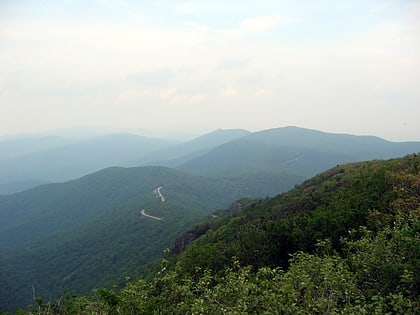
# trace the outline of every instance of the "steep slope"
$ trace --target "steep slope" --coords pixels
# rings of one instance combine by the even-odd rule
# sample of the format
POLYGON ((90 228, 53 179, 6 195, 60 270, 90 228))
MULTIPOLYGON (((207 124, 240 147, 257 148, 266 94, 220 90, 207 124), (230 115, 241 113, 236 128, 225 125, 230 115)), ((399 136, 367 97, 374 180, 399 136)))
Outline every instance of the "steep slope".
MULTIPOLYGON (((160 255, 180 233, 207 215, 210 211, 227 207, 232 201, 245 195, 261 191, 261 185, 229 180, 196 176, 161 167, 120 168, 114 167, 66 183, 45 185, 20 193, 0 197, 0 249, 2 253, 0 264, 0 303, 2 307, 12 309, 19 305, 24 306, 31 301, 32 284, 40 295, 50 297, 58 296, 64 286, 84 294, 94 286, 108 285, 117 282, 160 255)), ((289 187, 295 183, 278 183, 289 187)))
POLYGON ((197 174, 214 175, 218 176, 222 174, 233 177, 240 176, 244 170, 253 169, 264 171, 281 171, 287 174, 303 176, 307 178, 338 164, 378 158, 389 158, 401 156, 407 154, 420 152, 420 142, 393 143, 376 137, 339 134, 334 134, 295 127, 284 127, 256 132, 217 147, 207 153, 179 165, 180 170, 192 172, 197 174))
MULTIPOLYGON (((383 221, 388 215, 395 214, 396 208, 402 208, 399 204, 401 196, 406 195, 406 211, 416 211, 420 205, 419 193, 420 173, 420 155, 412 155, 405 158, 384 161, 380 160, 337 166, 308 180, 289 192, 270 199, 245 203, 242 210, 231 217, 207 222, 196 236, 204 234, 182 253, 178 261, 179 265, 184 272, 191 273, 198 267, 216 269, 222 268, 236 257, 243 265, 251 265, 256 268, 264 266, 278 266, 287 267, 290 254, 299 250, 314 252, 316 241, 328 238, 334 249, 340 250, 340 238, 346 236, 349 230, 368 224, 374 224, 371 216, 382 216, 383 221)), ((193 231, 185 236, 187 243, 191 242, 193 231)), ((180 252, 179 247, 174 247, 173 252, 180 252)), ((178 243, 185 244, 181 237, 178 243)))
POLYGON ((112 134, 114 135, 103 136, 66 145, 17 157, 11 159, 0 161, 0 175, 1 183, 34 180, 52 182, 59 182, 73 179, 104 168, 112 166, 122 166, 128 161, 137 157, 173 144, 173 142, 161 139, 150 138, 126 134, 112 134))

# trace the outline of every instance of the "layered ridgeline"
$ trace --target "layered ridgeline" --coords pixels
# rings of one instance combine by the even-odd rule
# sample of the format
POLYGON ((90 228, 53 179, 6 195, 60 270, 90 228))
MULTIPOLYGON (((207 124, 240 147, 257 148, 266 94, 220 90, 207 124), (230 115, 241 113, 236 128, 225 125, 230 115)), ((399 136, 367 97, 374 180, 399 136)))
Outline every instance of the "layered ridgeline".
POLYGON ((287 193, 265 200, 243 201, 223 213, 219 211, 205 222, 179 238, 153 278, 148 280, 142 279, 130 282, 120 289, 101 289, 93 291, 92 295, 78 298, 67 294, 60 301, 47 304, 38 299, 39 312, 67 314, 234 314, 316 314, 320 313, 367 314, 418 314, 420 285, 420 155, 412 155, 404 158, 382 161, 377 160, 335 167, 310 179, 287 193))
POLYGON ((34 187, 39 183, 52 182, 61 182, 76 178, 112 166, 122 166, 131 159, 174 144, 173 141, 155 138, 151 138, 128 134, 113 134, 87 139, 71 140, 63 138, 51 137, 29 137, 0 141, 0 153, 6 153, 0 160, 0 194, 7 194, 34 187))
POLYGON ((171 166, 193 158, 207 152, 217 146, 241 137, 249 133, 244 130, 218 130, 189 141, 180 143, 175 141, 156 138, 145 137, 129 134, 114 134, 85 139, 70 139, 59 137, 22 137, 0 141, 0 194, 8 194, 25 190, 47 182, 60 182, 73 179, 107 167, 118 166, 144 166, 148 165, 171 166))
POLYGON ((140 166, 155 165, 171 167, 201 175, 220 176, 246 180, 266 181, 273 176, 298 176, 307 178, 316 174, 337 164, 377 158, 383 159, 402 156, 420 151, 420 142, 390 142, 376 137, 335 134, 294 127, 285 127, 250 133, 245 130, 218 130, 189 141, 180 143, 162 139, 142 137, 128 134, 116 134, 80 141, 52 138, 41 138, 0 141, 0 153, 4 153, 0 159, 0 194, 6 194, 29 188, 41 183, 71 180, 106 167, 117 166, 140 166))
POLYGON ((213 149, 221 145, 241 138, 251 133, 249 131, 241 129, 218 129, 214 131, 185 142, 173 145, 144 155, 131 162, 134 166, 143 165, 157 165, 170 167, 174 167, 207 153, 213 149))
MULTIPOLYGON (((164 164, 176 167, 178 171, 160 167, 112 168, 67 183, 42 186, 26 192, 0 197, 0 278, 0 306, 10 308, 23 306, 32 300, 32 284, 37 294, 48 298, 57 296, 65 286, 79 292, 86 292, 93 287, 118 283, 126 274, 135 275, 136 271, 156 257, 181 233, 215 209, 226 207, 237 198, 272 196, 292 187, 317 172, 345 162, 371 158, 386 158, 420 151, 420 143, 392 143, 379 138, 334 134, 293 127, 287 127, 252 133, 241 130, 221 130, 178 145, 160 144, 161 148, 155 150, 148 146, 139 144, 136 140, 127 146, 128 155, 118 149, 118 142, 124 147, 124 141, 115 140, 115 146, 105 146, 107 150, 113 150, 120 162, 126 158, 139 164, 164 164), (162 202, 157 191, 158 187, 168 201, 162 202), (139 160, 132 158, 140 150, 144 150, 139 160), (173 221, 164 218, 168 215, 174 215, 173 221)), ((57 146, 54 152, 61 152, 49 167, 42 152, 33 152, 46 168, 32 171, 61 177, 63 168, 79 172, 79 168, 72 169, 71 158, 75 162, 83 160, 83 154, 66 156, 57 146)), ((246 230, 239 235, 251 237, 256 243, 249 246, 251 252, 258 243, 265 244, 271 253, 267 240, 246 230)), ((194 235, 206 232, 205 225, 177 243, 177 248, 182 249, 194 235)), ((254 262, 244 246, 232 254, 242 259, 249 256, 250 261, 240 261, 246 264, 254 262)), ((226 244, 219 249, 221 266, 233 256, 225 256, 223 248, 231 252, 234 247, 226 244)), ((99 156, 101 161, 109 158, 106 150, 96 154, 88 150, 90 157, 99 156)), ((287 254, 276 263, 285 266, 288 258, 287 254)), ((264 265, 271 260, 261 253, 260 258, 264 265)), ((18 163, 14 172, 24 179, 27 173, 19 173, 18 163)), ((278 231, 297 231, 291 226, 288 230, 283 227, 278 231)), ((302 244, 293 245, 291 253, 302 244)), ((237 235, 231 235, 231 239, 239 239, 237 235)), ((240 205, 236 204, 231 209, 238 209, 240 205)), ((203 252, 210 252, 204 245, 203 252)), ((211 256, 203 261, 211 262, 211 256)), ((347 231, 348 225, 341 229, 347 231)), ((26 166, 22 171, 31 169, 26 166)))
POLYGON ((216 209, 225 208, 234 200, 246 195, 261 194, 265 191, 281 191, 301 181, 300 177, 281 178, 266 184, 196 176, 161 167, 119 168, 114 167, 66 183, 45 185, 23 192, 0 197, 0 304, 2 308, 11 309, 28 304, 32 299, 32 285, 38 294, 48 297, 57 297, 65 287, 80 293, 85 293, 97 285, 104 286, 117 282, 125 276, 135 274, 136 270, 162 254, 164 249, 181 233, 216 209))

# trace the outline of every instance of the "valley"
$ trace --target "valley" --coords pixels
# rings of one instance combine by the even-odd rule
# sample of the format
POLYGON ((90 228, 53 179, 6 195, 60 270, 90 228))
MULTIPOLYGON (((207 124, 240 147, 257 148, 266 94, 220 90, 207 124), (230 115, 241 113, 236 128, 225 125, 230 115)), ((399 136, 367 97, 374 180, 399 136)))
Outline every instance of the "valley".
POLYGON ((175 243, 178 247, 165 250, 166 254, 152 268, 151 275, 128 281, 118 287, 94 289, 89 295, 81 296, 64 295, 63 300, 38 304, 38 310, 50 314, 50 307, 66 314, 88 314, 92 312, 133 314, 146 313, 173 314, 187 314, 199 311, 206 314, 236 313, 259 314, 263 311, 272 314, 322 313, 355 314, 364 313, 417 314, 419 299, 419 258, 420 156, 414 154, 399 159, 367 161, 337 166, 311 178, 287 192, 271 198, 239 201, 234 208, 219 211, 178 237, 175 243))
MULTIPOLYGON (((164 147, 138 158, 139 166, 123 167, 111 166, 69 181, 41 185, 28 190, 0 196, 0 276, 2 280, 0 287, 0 309, 15 310, 33 302, 32 286, 43 299, 53 300, 62 295, 66 288, 80 294, 88 294, 93 288, 123 285, 127 276, 137 278, 150 274, 156 266, 156 260, 169 250, 180 236, 200 222, 205 222, 180 243, 187 247, 181 259, 182 273, 189 272, 199 265, 201 252, 212 253, 217 247, 218 263, 210 255, 203 259, 203 268, 227 265, 234 255, 245 265, 265 266, 274 256, 276 265, 287 266, 288 253, 299 248, 307 251, 313 247, 302 247, 297 242, 290 252, 269 247, 271 241, 252 231, 261 227, 251 225, 228 236, 229 228, 216 232, 230 212, 224 211, 234 204, 249 210, 251 205, 274 201, 273 197, 300 184, 306 179, 332 167, 369 158, 385 159, 420 151, 420 143, 393 143, 378 138, 333 134, 293 127, 288 127, 253 133, 242 131, 218 131, 181 144, 165 143, 164 147), (224 235, 231 239, 244 240, 233 247, 219 240, 217 244, 203 245, 197 239, 192 246, 186 246, 202 233, 215 240, 224 235), (256 258, 251 252, 258 249, 260 254, 256 258), (259 248, 260 244, 266 244, 268 248, 259 248), (215 232, 207 233, 210 226, 215 232)), ((53 162, 38 170, 46 174, 51 171, 60 173, 53 162)), ((6 162, 0 170, 3 174, 16 172, 6 162)), ((120 161, 135 160, 122 151, 120 161)), ((18 176, 27 180, 24 170, 31 168, 29 163, 18 176)), ((278 241, 290 243, 286 236, 277 235, 278 241)), ((64 166, 72 161, 70 156, 62 161, 64 166)), ((36 152, 42 160, 50 155, 36 152)), ((144 149, 129 148, 136 154, 144 149)), ((302 207, 307 207, 314 201, 308 200, 302 207)), ((243 220, 254 217, 251 211, 243 220)), ((345 229, 349 227, 347 223, 338 223, 345 229)), ((129 146, 145 145, 130 142, 129 146)), ((82 160, 78 157, 74 166, 82 160)), ((285 232, 291 227, 283 226, 285 232)), ((165 142, 158 140, 158 146, 165 142)))

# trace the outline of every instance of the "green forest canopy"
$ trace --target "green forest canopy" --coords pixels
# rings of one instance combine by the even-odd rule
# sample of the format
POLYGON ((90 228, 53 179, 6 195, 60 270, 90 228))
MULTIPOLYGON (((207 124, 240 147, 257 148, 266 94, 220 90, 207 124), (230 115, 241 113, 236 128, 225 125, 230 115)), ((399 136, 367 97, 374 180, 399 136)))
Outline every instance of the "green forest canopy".
POLYGON ((157 272, 149 279, 129 280, 123 288, 95 289, 89 296, 76 297, 69 293, 52 304, 38 299, 31 312, 70 314, 296 314, 330 313, 351 314, 418 314, 420 303, 419 295, 420 281, 420 156, 412 155, 401 159, 366 162, 336 167, 309 180, 290 192, 267 200, 251 202, 236 214, 205 223, 207 230, 180 253, 163 259, 157 272))

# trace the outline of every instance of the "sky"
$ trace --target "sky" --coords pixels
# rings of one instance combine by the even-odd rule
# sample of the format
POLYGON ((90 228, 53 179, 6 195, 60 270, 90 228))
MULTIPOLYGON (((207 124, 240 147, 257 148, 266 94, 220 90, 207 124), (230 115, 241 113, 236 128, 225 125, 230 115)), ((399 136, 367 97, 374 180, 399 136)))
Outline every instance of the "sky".
POLYGON ((161 0, 145 1, 123 0, 0 0, 0 135, 41 132, 46 130, 84 126, 161 130, 200 133, 220 128, 242 128, 252 131, 292 125, 331 132, 373 135, 396 141, 420 140, 420 1, 406 0, 276 0, 242 1, 198 0, 161 0))

